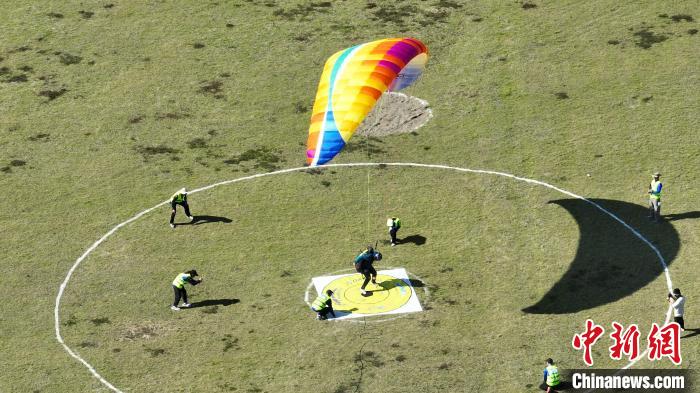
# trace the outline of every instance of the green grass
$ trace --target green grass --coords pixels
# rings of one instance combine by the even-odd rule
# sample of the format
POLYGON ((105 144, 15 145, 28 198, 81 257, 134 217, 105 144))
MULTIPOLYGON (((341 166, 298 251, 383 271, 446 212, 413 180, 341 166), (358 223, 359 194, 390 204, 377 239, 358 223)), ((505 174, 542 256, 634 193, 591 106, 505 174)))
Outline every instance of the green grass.
MULTIPOLYGON (((174 190, 302 164, 310 110, 324 59, 341 48, 383 37, 406 35, 424 40, 432 55, 422 80, 407 93, 429 101, 436 117, 416 133, 371 140, 372 154, 356 139, 335 162, 408 161, 498 170, 547 181, 581 195, 641 204, 650 171, 660 169, 665 185, 664 214, 697 211, 698 126, 697 103, 698 25, 693 1, 626 5, 611 1, 539 3, 501 2, 342 2, 252 1, 216 2, 23 2, 4 3, 0 17, 0 176, 4 207, 0 212, 0 236, 5 272, 0 348, 3 392, 106 391, 82 366, 67 355, 54 339, 53 308, 58 287, 74 261, 89 245, 120 222, 168 197, 174 190)), ((567 368, 583 364, 568 342, 588 316, 607 326, 613 320, 645 326, 665 313, 663 276, 619 301, 572 314, 543 315, 520 312, 546 293, 573 260, 580 237, 574 220, 560 207, 545 202, 562 197, 550 191, 502 179, 420 169, 371 169, 372 197, 367 205, 367 169, 336 169, 317 175, 298 173, 235 184, 191 196, 194 213, 232 218, 232 222, 168 229, 165 207, 124 228, 93 253, 76 272, 60 311, 66 341, 118 387, 131 391, 159 391, 187 375, 180 391, 395 391, 408 384, 421 391, 536 391, 544 358, 552 356, 567 368), (389 260, 424 278, 432 288, 428 311, 383 324, 315 323, 301 299, 310 277, 347 267, 354 252, 368 240, 383 236, 385 215, 396 212, 404 221, 403 235, 421 233, 427 244, 385 250, 389 260), (194 266, 207 278, 205 284, 190 291, 195 299, 240 299, 240 303, 173 314, 167 308, 173 275, 194 266)), ((672 221, 682 244, 670 268, 674 283, 688 294, 687 325, 694 327, 698 274, 692 263, 700 250, 696 219, 672 221)), ((698 339, 683 340, 684 368, 697 361, 698 339)), ((663 242, 644 221, 624 216, 654 241, 663 242)), ((596 348, 601 368, 622 366, 607 359, 602 341, 596 348)), ((640 362, 642 367, 668 367, 667 363, 640 362)), ((653 260, 648 249, 640 248, 639 258, 653 260)))

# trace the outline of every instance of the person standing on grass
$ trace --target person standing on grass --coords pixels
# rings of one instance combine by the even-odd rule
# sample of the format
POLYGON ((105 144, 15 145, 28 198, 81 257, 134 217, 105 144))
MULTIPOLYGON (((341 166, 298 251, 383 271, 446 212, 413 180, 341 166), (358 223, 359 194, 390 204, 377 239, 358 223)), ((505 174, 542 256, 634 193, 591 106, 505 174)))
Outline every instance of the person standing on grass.
POLYGON ((332 298, 333 292, 328 289, 324 295, 323 293, 316 298, 312 304, 311 307, 313 311, 317 312, 317 320, 327 320, 329 312, 335 319, 336 316, 333 309, 332 302, 332 298))
POLYGON ((172 210, 171 212, 170 223, 171 228, 175 228, 174 220, 176 213, 176 206, 181 205, 184 209, 186 215, 190 221, 194 221, 194 217, 190 214, 189 206, 187 202, 187 196, 188 192, 186 188, 183 188, 179 190, 171 197, 170 202, 172 210))
POLYGON ((181 309, 178 307, 181 297, 184 302, 181 307, 188 308, 192 305, 188 303, 187 293, 184 286, 188 283, 194 286, 202 282, 201 278, 198 280, 194 278, 198 276, 197 270, 190 270, 183 273, 178 274, 172 283, 174 291, 174 301, 171 310, 177 311, 181 309))
POLYGON ((555 392, 554 388, 560 384, 560 379, 558 369, 554 364, 554 362, 550 357, 546 361, 546 366, 544 370, 543 376, 544 380, 543 382, 546 387, 546 392, 548 393, 555 392))
POLYGON ((679 288, 674 288, 673 293, 668 295, 668 303, 672 306, 673 310, 674 318, 674 322, 678 323, 682 331, 684 331, 684 318, 683 320, 684 313, 685 297, 681 295, 681 292, 679 288))
POLYGON ((391 217, 391 218, 387 220, 387 225, 389 228, 389 232, 391 239, 391 246, 395 246, 397 243, 397 236, 396 238, 397 233, 401 226, 401 223, 399 218, 395 217, 391 217))
POLYGON ((377 285, 376 279, 377 275, 377 271, 372 265, 374 261, 378 261, 382 259, 381 253, 375 251, 371 245, 368 245, 366 249, 355 258, 354 263, 356 271, 364 276, 364 281, 361 287, 361 293, 363 296, 368 294, 365 289, 371 278, 373 284, 377 285))
POLYGON ((660 180, 659 181, 661 175, 658 171, 653 174, 653 178, 649 186, 648 193, 650 197, 649 202, 649 206, 650 210, 648 218, 653 220, 659 222, 661 218, 660 212, 661 204, 661 200, 662 184, 660 180))

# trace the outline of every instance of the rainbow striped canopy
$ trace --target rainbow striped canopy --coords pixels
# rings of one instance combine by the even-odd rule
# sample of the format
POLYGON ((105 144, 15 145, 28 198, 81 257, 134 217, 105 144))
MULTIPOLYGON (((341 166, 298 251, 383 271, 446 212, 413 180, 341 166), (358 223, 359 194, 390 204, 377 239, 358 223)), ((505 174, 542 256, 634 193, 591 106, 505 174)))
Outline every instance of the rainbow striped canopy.
POLYGON ((307 164, 314 166, 327 163, 339 153, 384 92, 401 90, 416 81, 421 74, 427 61, 427 47, 421 42, 412 38, 393 38, 375 41, 359 45, 337 52, 327 60, 320 80, 313 109, 307 144, 307 164))

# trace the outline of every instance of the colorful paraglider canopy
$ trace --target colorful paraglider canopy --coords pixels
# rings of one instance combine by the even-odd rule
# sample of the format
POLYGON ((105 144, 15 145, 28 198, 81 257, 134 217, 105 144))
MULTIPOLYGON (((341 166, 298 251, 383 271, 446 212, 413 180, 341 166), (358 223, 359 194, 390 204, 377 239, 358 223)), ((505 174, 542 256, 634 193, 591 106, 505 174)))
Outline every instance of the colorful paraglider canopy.
POLYGON ((307 164, 313 166, 325 164, 339 153, 374 106, 381 95, 386 91, 398 91, 411 85, 419 78, 427 61, 427 47, 421 42, 412 38, 393 38, 380 40, 355 46, 335 53, 326 62, 319 84, 312 114, 307 143, 307 164))

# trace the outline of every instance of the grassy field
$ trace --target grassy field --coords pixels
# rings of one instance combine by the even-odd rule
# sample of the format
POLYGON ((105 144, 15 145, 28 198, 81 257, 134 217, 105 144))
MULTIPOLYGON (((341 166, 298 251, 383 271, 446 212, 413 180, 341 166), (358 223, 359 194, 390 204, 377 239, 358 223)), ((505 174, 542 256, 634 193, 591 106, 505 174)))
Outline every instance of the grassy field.
MULTIPOLYGON (((422 80, 407 92, 431 103, 435 118, 415 133, 376 139, 356 138, 334 162, 417 162, 496 170, 538 179, 596 200, 635 227, 661 249, 675 284, 687 294, 686 325, 695 329, 700 275, 694 265, 699 245, 697 170, 700 166, 697 113, 700 55, 696 1, 623 5, 618 2, 471 2, 440 0, 431 2, 347 1, 117 2, 4 2, 0 16, 0 180, 5 208, 0 210, 0 239, 6 276, 0 327, 0 392, 57 392, 108 391, 79 363, 68 356, 54 338, 53 308, 57 291, 69 268, 88 246, 120 222, 163 200, 183 185, 192 188, 256 173, 302 166, 311 106, 324 60, 338 49, 383 37, 414 36, 427 44, 432 55, 422 80), (665 175, 664 212, 674 219, 655 226, 643 219, 646 181, 657 168, 665 175)), ((609 328, 610 322, 638 323, 643 330, 664 317, 666 284, 654 253, 612 219, 555 191, 502 178, 431 169, 391 168, 330 168, 318 174, 296 172, 223 186, 191 197, 193 213, 232 220, 170 229, 164 207, 118 231, 78 267, 61 305, 61 328, 66 342, 122 391, 356 392, 399 391, 411 386, 420 391, 536 391, 544 359, 551 356, 565 368, 584 365, 569 343, 588 317, 609 328), (401 266, 424 279, 433 295, 421 300, 427 311, 385 323, 316 323, 301 299, 311 277, 349 267, 351 258, 366 241, 384 237, 383 220, 392 212, 403 218, 402 236, 423 235, 427 242, 384 249, 388 266, 401 266), (173 275, 193 266, 206 277, 206 283, 190 291, 194 301, 212 300, 213 305, 175 314, 168 309, 173 275), (372 182, 367 202, 367 174, 372 182)), ((700 352, 700 338, 683 339, 684 367, 693 368, 700 352)), ((596 367, 620 367, 625 364, 608 360, 603 340, 596 347, 596 367)), ((638 367, 669 367, 670 362, 640 362, 638 367)))

